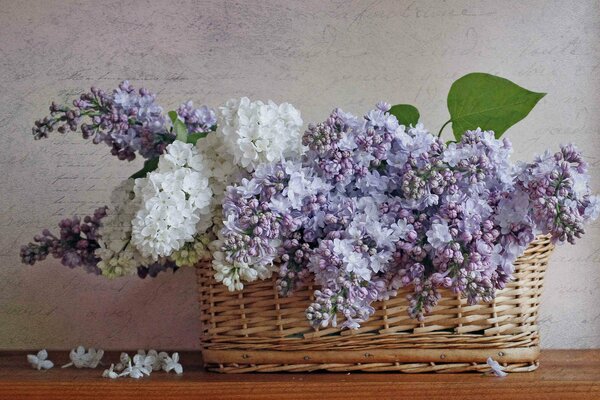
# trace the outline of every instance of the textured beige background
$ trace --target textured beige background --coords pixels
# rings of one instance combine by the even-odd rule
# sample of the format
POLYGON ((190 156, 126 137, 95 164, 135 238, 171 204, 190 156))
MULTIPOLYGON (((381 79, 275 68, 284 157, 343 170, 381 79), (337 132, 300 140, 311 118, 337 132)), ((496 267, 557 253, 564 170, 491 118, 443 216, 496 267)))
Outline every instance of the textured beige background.
MULTIPOLYGON (((108 155, 107 148, 85 143, 77 134, 34 143, 29 133, 32 122, 46 113, 50 99, 65 101, 93 84, 110 90, 123 78, 155 90, 166 108, 173 108, 188 98, 215 106, 234 96, 290 101, 302 111, 305 121, 321 121, 335 105, 360 114, 380 100, 415 103, 429 129, 437 129, 447 118, 445 98, 451 82, 467 72, 482 71, 503 75, 530 89, 549 93, 527 119, 506 133, 516 146, 516 159, 527 159, 548 147, 556 148, 560 142, 574 141, 584 148, 591 165, 594 188, 600 191, 600 4, 595 1, 331 1, 204 1, 1 1, 0 11, 0 348, 70 348, 80 343, 114 349, 144 347, 189 349, 198 347, 193 271, 187 270, 150 280, 128 279, 110 282, 49 261, 29 268, 18 263, 18 246, 46 226, 54 226, 62 215, 86 213, 107 200, 110 189, 139 166, 139 161, 127 165, 108 155)), ((588 228, 588 235, 575 247, 561 247, 553 256, 543 299, 542 336, 545 347, 600 347, 600 223, 588 228)))

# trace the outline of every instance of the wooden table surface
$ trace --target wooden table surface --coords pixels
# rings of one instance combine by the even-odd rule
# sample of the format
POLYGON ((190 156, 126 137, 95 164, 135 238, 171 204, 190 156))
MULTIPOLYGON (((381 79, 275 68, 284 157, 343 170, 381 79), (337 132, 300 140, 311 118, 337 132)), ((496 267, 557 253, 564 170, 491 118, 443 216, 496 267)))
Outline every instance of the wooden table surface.
MULTIPOLYGON (((26 352, 0 352, 0 399, 59 399, 63 400, 84 398, 129 399, 261 399, 309 399, 313 400, 330 399, 436 399, 541 399, 600 399, 600 350, 548 350, 542 352, 540 368, 532 373, 514 373, 502 378, 473 373, 463 374, 334 373, 225 375, 203 371, 200 354, 196 352, 184 352, 180 354, 185 373, 180 376, 155 371, 150 377, 138 380, 123 378, 112 380, 101 377, 103 366, 96 369, 55 368, 45 371, 38 371, 31 368, 26 361, 26 352)), ((49 357, 58 367, 67 361, 67 352, 50 352, 49 357)), ((103 360, 110 363, 118 360, 118 352, 107 352, 103 360)))

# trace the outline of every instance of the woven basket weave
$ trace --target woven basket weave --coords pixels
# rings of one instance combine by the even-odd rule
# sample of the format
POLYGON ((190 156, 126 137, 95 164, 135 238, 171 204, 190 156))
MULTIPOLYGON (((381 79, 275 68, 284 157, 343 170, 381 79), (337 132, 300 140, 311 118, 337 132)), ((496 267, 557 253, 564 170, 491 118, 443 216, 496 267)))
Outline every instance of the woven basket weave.
POLYGON ((449 291, 444 291, 437 307, 420 323, 407 315, 407 290, 400 291, 397 297, 374 304, 376 313, 357 330, 344 330, 329 328, 316 331, 310 327, 305 317, 305 309, 313 299, 313 286, 296 291, 291 297, 280 297, 275 287, 275 279, 250 283, 241 291, 232 293, 222 284, 214 281, 210 264, 204 264, 197 267, 199 298, 201 313, 201 333, 202 353, 205 365, 210 370, 227 373, 258 372, 294 372, 319 370, 340 371, 390 371, 416 373, 425 372, 460 372, 490 370, 485 361, 490 356, 502 364, 506 371, 519 372, 532 371, 538 367, 539 345, 538 327, 536 323, 544 273, 553 246, 547 237, 538 237, 515 263, 515 280, 498 292, 494 301, 470 306, 463 299, 449 291))

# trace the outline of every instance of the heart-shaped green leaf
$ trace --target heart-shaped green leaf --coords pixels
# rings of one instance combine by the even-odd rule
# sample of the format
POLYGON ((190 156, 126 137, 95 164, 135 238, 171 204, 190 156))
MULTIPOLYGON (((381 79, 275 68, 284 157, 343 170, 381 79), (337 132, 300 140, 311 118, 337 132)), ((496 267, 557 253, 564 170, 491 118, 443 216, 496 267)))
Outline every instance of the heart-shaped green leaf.
POLYGON ((391 107, 389 113, 395 116, 398 120, 399 124, 409 127, 411 125, 415 126, 418 122, 420 115, 416 107, 408 104, 399 104, 391 107))
POLYGON ((472 73, 462 77, 453 83, 449 93, 447 102, 455 138, 459 141, 465 131, 479 128, 494 131, 497 139, 510 127, 525 117, 545 94, 533 92, 523 88, 508 80, 497 76, 483 73, 472 73))

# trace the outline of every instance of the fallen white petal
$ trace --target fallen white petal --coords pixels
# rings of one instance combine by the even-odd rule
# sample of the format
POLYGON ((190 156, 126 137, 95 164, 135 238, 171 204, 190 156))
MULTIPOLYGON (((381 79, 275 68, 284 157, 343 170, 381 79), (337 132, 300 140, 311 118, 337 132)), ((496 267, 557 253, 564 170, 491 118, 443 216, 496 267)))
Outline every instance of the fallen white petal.
POLYGON ((47 359, 48 355, 46 350, 42 349, 36 355, 30 354, 27 355, 27 359, 30 364, 34 368, 38 370, 45 369, 49 369, 54 366, 53 362, 47 359))
POLYGON ((47 351, 44 348, 37 353, 37 358, 41 360, 43 360, 47 359, 48 355, 47 351))

